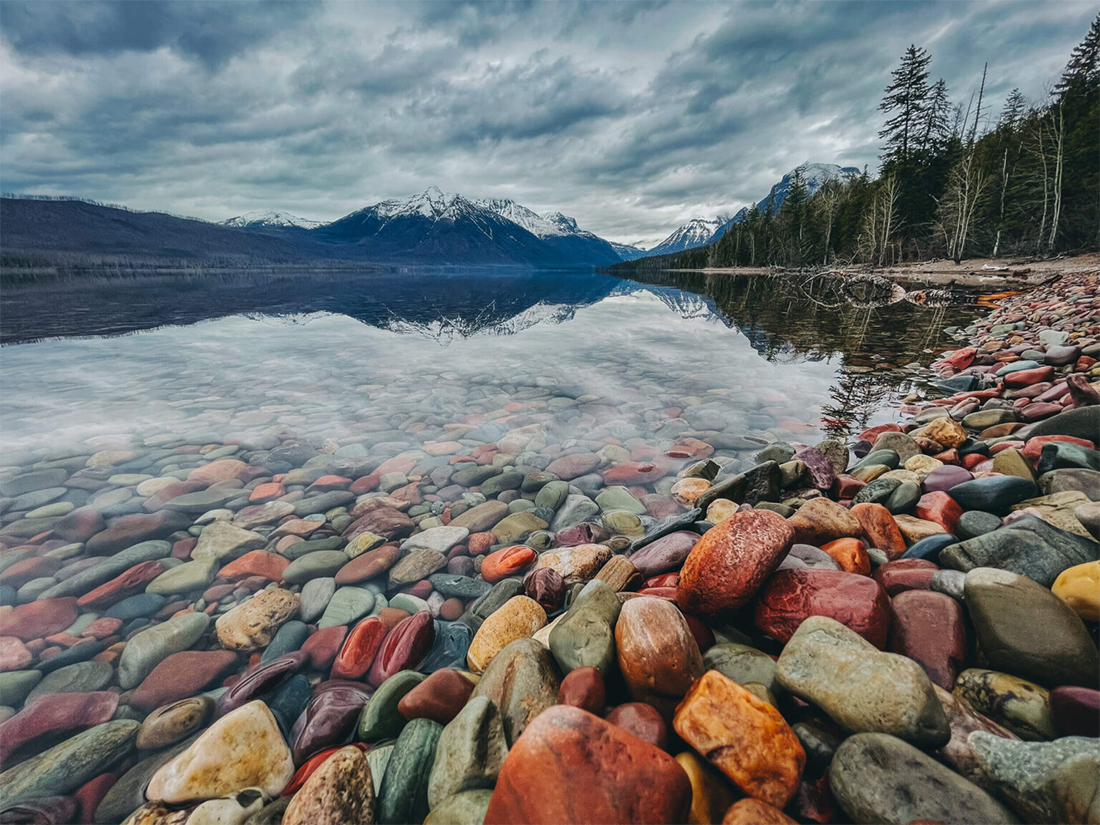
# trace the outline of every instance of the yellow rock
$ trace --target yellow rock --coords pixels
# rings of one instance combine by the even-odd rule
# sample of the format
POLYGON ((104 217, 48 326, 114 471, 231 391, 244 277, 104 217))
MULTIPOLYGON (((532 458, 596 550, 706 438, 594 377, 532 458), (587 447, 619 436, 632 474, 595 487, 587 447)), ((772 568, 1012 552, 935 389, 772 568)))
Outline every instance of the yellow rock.
POLYGON ((894 517, 898 526, 908 546, 926 537, 944 532, 944 528, 937 523, 912 516, 901 514, 894 517))
POLYGON ((526 596, 515 596, 487 618, 476 633, 469 648, 467 660, 472 671, 480 674, 500 651, 509 644, 523 638, 530 638, 547 623, 545 610, 534 600, 526 596))
POLYGON ((696 477, 689 477, 677 481, 672 487, 670 492, 673 498, 678 502, 686 506, 692 506, 697 498, 704 492, 710 488, 711 483, 705 479, 696 477))
POLYGON ((913 436, 922 436, 935 441, 948 449, 955 448, 961 445, 967 439, 967 432, 959 423, 948 417, 943 417, 935 419, 920 429, 912 433, 913 436))
POLYGON ((551 551, 540 555, 534 569, 549 567, 559 573, 568 584, 591 579, 610 558, 612 554, 610 548, 602 544, 582 544, 574 547, 551 551))
POLYGON ((922 477, 913 471, 905 469, 895 469, 883 474, 880 478, 889 479, 896 479, 903 482, 921 483, 922 477))
POLYGON ((1085 621, 1094 622, 1100 621, 1100 561, 1093 561, 1068 568, 1059 575, 1052 586, 1052 592, 1061 599, 1085 621))
POLYGON ((739 505, 732 501, 725 499, 717 499, 709 505, 706 514, 706 520, 712 524, 716 524, 732 515, 738 511, 739 505))
POLYGON ((919 476, 923 477, 939 467, 943 466, 943 462, 930 456, 919 454, 911 457, 903 463, 903 468, 915 473, 919 476))
POLYGON ((299 610, 300 596, 287 590, 276 588, 258 592, 255 596, 221 616, 216 623, 216 635, 223 647, 230 650, 249 651, 264 648, 271 642, 279 627, 299 610))
POLYGON ((295 771, 294 762, 273 715, 264 702, 256 700, 232 711, 212 725, 184 751, 160 768, 150 780, 146 794, 148 800, 176 805, 224 797, 246 788, 258 788, 272 797, 278 796, 290 781, 295 771))
POLYGON ((722 820, 723 814, 733 803, 737 795, 727 779, 717 770, 691 750, 678 754, 675 758, 687 775, 692 789, 691 807, 688 818, 688 825, 718 825, 722 820))

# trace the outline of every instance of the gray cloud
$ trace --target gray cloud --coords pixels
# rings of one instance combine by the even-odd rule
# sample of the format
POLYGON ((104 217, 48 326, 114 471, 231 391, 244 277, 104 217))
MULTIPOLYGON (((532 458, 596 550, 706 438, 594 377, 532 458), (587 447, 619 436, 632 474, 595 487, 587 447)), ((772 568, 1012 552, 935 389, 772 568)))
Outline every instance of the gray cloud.
POLYGON ((778 177, 805 160, 877 167, 878 101, 891 70, 910 41, 930 49, 933 76, 945 78, 955 99, 967 101, 987 60, 993 112, 1014 85, 1039 99, 1096 13, 1092 3, 800 2, 773 3, 557 2, 297 3, 234 2, 0 3, 0 172, 4 190, 76 195, 216 219, 258 208, 277 208, 329 220, 383 198, 406 195, 432 184, 474 196, 506 196, 539 210, 557 209, 577 217, 582 226, 616 240, 658 240, 693 214, 711 217, 762 197, 778 177))

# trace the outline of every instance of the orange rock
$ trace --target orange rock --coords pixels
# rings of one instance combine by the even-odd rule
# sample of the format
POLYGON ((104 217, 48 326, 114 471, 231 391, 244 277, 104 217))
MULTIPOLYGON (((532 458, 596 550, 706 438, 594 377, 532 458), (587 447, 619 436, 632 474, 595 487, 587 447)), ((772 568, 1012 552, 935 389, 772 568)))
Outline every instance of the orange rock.
POLYGON ((949 449, 957 448, 967 439, 967 432, 960 424, 949 417, 942 417, 933 420, 919 431, 919 435, 933 440, 949 449))
POLYGON ((235 459, 221 459, 195 469, 188 474, 187 480, 191 482, 200 482, 211 484, 238 479, 242 473, 246 472, 249 468, 245 462, 235 459))
POLYGON ((805 502, 787 522, 795 531, 794 543, 804 543, 819 547, 823 544, 841 538, 862 536, 862 527, 859 521, 843 506, 825 497, 818 497, 805 502))
POLYGON ((853 538, 842 538, 825 544, 820 548, 833 558, 841 567, 844 571, 864 575, 870 575, 870 561, 869 556, 861 540, 853 538))
POLYGON ((265 503, 279 498, 287 493, 283 484, 274 482, 259 484, 254 488, 248 500, 253 503, 265 503))
POLYGON ((255 550, 247 553, 219 570, 218 577, 233 581, 237 581, 253 576, 261 576, 272 581, 277 581, 281 580, 283 572, 290 563, 288 559, 280 555, 262 550, 255 550))
POLYGON ((684 617, 675 605, 663 599, 646 596, 639 596, 625 601, 615 627, 615 636, 619 666, 632 698, 652 705, 659 710, 667 721, 671 719, 676 704, 704 670, 701 653, 684 617))
POLYGON ((963 514, 962 508, 947 492, 935 491, 923 495, 918 502, 914 510, 914 515, 918 518, 938 524, 947 532, 953 534, 957 533, 958 520, 963 514))
POLYGON ((490 554, 484 559, 481 569, 481 576, 486 582, 494 583, 509 576, 514 575, 528 566, 536 560, 538 554, 531 548, 521 544, 501 549, 490 554))
POLYGON ((748 795, 781 809, 787 805, 797 792, 806 759, 805 753, 797 737, 777 710, 719 672, 711 670, 707 672, 694 684, 677 709, 674 719, 674 729, 683 739, 719 769, 748 795))
POLYGON ((772 806, 753 798, 747 798, 741 800, 730 807, 727 811, 722 821, 722 825, 797 825, 796 820, 792 819, 776 808, 772 806))
POLYGON ((858 520, 870 545, 885 552, 889 559, 895 559, 906 551, 906 542, 893 516, 885 506, 875 503, 860 503, 852 507, 850 511, 858 520))
POLYGON ((706 616, 716 616, 736 610, 748 602, 767 578, 772 574, 789 551, 794 537, 794 531, 784 518, 768 510, 751 510, 729 516, 707 531, 695 544, 684 563, 677 588, 677 602, 686 611, 706 616))
POLYGON ((481 555, 488 552, 495 540, 495 536, 490 532, 479 532, 471 534, 468 538, 467 543, 469 549, 470 555, 474 556, 481 555))

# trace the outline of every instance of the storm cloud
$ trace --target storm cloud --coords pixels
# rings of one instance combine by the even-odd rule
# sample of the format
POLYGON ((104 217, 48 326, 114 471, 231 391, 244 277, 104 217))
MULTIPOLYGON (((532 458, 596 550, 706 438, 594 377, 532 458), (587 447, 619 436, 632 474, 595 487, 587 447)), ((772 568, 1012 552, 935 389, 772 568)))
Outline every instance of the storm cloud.
POLYGON ((0 2, 0 185, 8 192, 72 195, 218 220, 255 209, 280 209, 326 221, 385 198, 405 196, 433 185, 475 197, 510 197, 537 210, 559 210, 576 217, 582 226, 614 240, 656 242, 689 217, 725 214, 762 197, 777 178, 805 160, 877 168, 881 92, 905 47, 914 42, 932 53, 932 76, 945 78, 954 100, 967 105, 988 60, 992 118, 1013 86, 1040 102, 1096 13, 1092 2, 798 2, 784 3, 588 2, 396 3, 294 2, 0 2))

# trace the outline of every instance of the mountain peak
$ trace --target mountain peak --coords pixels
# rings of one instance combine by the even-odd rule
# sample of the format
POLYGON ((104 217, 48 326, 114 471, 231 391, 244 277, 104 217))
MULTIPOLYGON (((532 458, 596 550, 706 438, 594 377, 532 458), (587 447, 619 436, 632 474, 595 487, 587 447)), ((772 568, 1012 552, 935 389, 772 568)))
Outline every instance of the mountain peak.
POLYGON ((281 228, 294 227, 306 229, 312 229, 322 225, 322 222, 300 218, 289 213, 275 210, 256 210, 223 221, 221 225, 237 228, 281 228))

